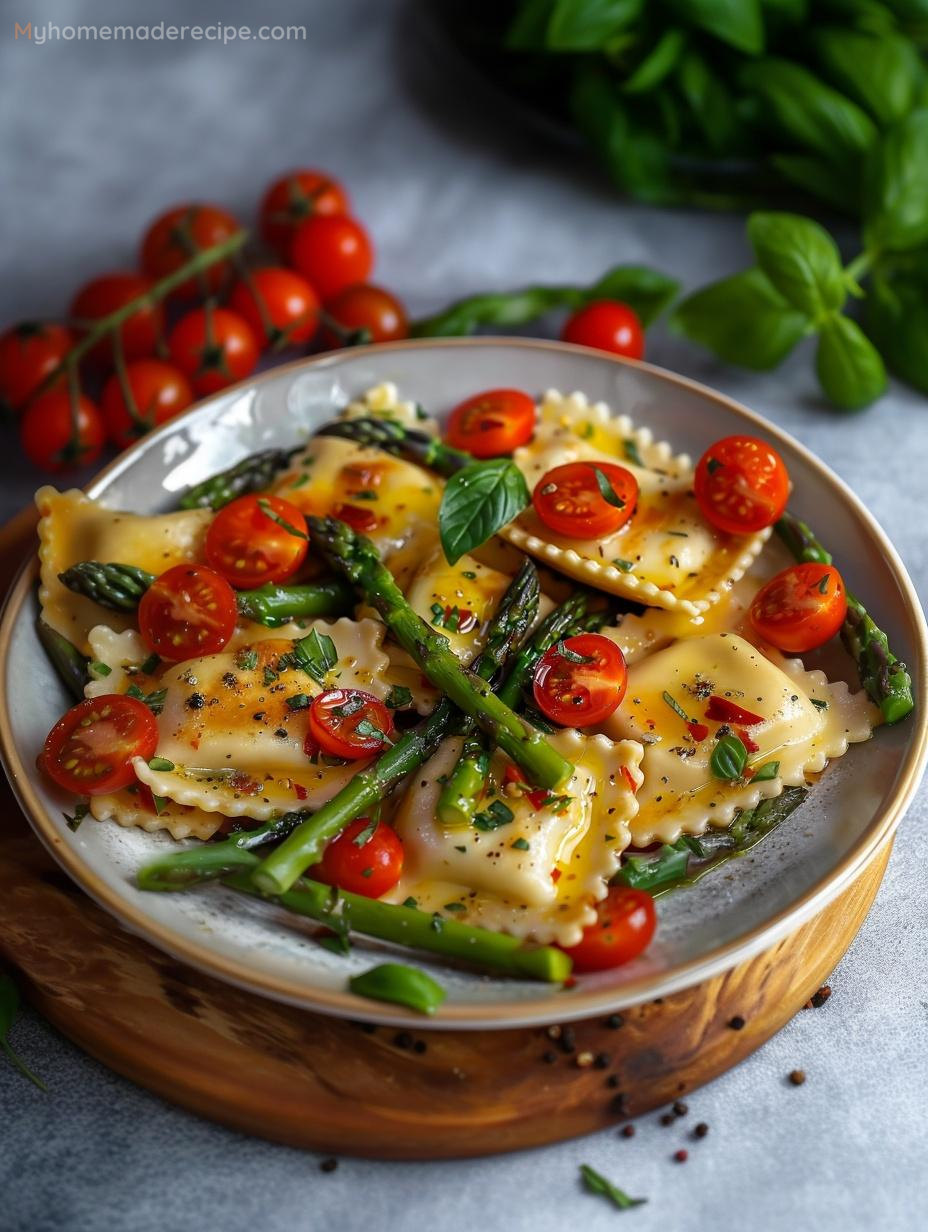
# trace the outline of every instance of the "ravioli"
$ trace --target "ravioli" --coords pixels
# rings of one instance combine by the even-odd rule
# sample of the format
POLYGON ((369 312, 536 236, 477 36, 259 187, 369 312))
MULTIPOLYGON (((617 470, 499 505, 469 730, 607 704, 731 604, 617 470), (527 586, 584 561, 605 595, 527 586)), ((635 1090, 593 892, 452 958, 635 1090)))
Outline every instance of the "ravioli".
MULTIPOLYGON (((82 560, 97 560, 138 566, 156 575, 177 564, 201 559, 206 529, 214 514, 208 510, 193 510, 146 516, 107 509, 75 489, 62 493, 47 485, 35 493, 39 514, 40 602, 44 621, 87 653, 89 631, 100 622, 101 608, 94 601, 72 593, 59 580, 58 574, 82 560)), ((135 618, 130 613, 107 612, 108 624, 119 632, 132 626, 135 618)))
POLYGON ((400 399, 397 387, 393 382, 383 382, 365 391, 361 396, 350 401, 339 413, 339 419, 374 418, 394 421, 405 427, 428 432, 431 436, 438 433, 438 424, 417 402, 400 399))
POLYGON ((850 743, 868 740, 880 714, 863 692, 851 693, 843 682, 830 683, 821 671, 806 671, 801 662, 777 655, 773 661, 736 634, 720 633, 680 641, 630 666, 625 701, 603 727, 611 737, 638 740, 646 746, 642 763, 644 782, 638 796, 639 810, 630 823, 632 844, 640 848, 656 841, 673 842, 683 833, 700 834, 709 826, 727 827, 737 809, 751 809, 762 799, 779 795, 784 786, 803 784, 807 775, 823 770, 830 759, 842 756, 850 743), (755 773, 766 765, 777 763, 771 778, 726 781, 713 775, 710 760, 723 725, 742 737, 750 751, 748 767, 755 773), (712 697, 732 702, 761 719, 760 723, 725 725, 706 716, 712 697), (688 720, 707 729, 704 739, 693 732, 688 720))
POLYGON ((182 805, 170 800, 159 801, 160 812, 136 789, 127 788, 115 793, 90 797, 90 813, 98 821, 112 820, 124 828, 136 828, 153 833, 165 830, 178 842, 192 837, 205 842, 220 830, 225 819, 220 813, 208 813, 201 809, 182 805))
POLYGON ((770 535, 769 529, 753 535, 732 536, 712 528, 701 515, 692 490, 693 470, 688 456, 673 456, 667 443, 655 443, 649 431, 635 428, 626 416, 613 417, 602 402, 591 406, 581 393, 564 397, 551 390, 541 404, 537 429, 531 443, 515 451, 514 458, 531 489, 549 469, 574 461, 620 462, 637 478, 640 495, 634 516, 614 534, 601 540, 580 540, 557 535, 542 523, 531 506, 500 532, 510 542, 581 582, 645 604, 698 616, 713 605, 743 575, 770 535))
POLYGON ((388 661, 381 647, 385 627, 373 621, 341 619, 331 624, 316 620, 313 627, 320 637, 332 637, 338 660, 321 684, 299 668, 281 664, 281 657, 291 655, 296 642, 286 638, 264 638, 240 650, 188 660, 168 668, 157 681, 166 694, 158 721, 159 739, 154 766, 137 757, 133 764, 137 777, 157 795, 206 811, 265 820, 284 810, 318 807, 344 786, 360 768, 359 762, 344 763, 308 756, 304 746, 308 729, 307 706, 293 705, 302 694, 309 698, 334 687, 360 688, 384 700, 388 687, 383 677, 388 661))
MULTIPOLYGON (((461 741, 447 741, 411 784, 393 819, 404 845, 405 865, 402 883, 388 896, 395 902, 412 896, 423 910, 452 913, 456 919, 543 942, 577 943, 585 926, 595 921, 595 903, 603 898, 629 839, 629 824, 637 809, 635 793, 642 781, 640 743, 563 730, 550 737, 550 741, 576 768, 561 793, 538 807, 526 796, 499 797, 513 818, 496 829, 446 828, 434 816, 442 778, 453 769, 461 741)), ((498 751, 491 762, 491 774, 499 782, 507 762, 498 751)))
POLYGON ((500 600, 511 582, 510 576, 480 563, 466 554, 453 565, 448 564, 441 547, 437 548, 416 573, 405 594, 411 605, 424 621, 444 634, 457 657, 468 663, 484 646, 487 621, 497 608, 500 600))

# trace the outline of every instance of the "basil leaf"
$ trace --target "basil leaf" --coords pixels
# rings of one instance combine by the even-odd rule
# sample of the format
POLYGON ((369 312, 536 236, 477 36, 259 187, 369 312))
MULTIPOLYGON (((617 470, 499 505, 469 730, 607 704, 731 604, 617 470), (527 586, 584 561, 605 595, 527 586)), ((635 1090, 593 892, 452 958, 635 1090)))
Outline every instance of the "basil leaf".
POLYGON ((779 773, 779 761, 770 761, 759 767, 753 776, 751 782, 759 782, 771 780, 777 777, 779 773))
POLYGON ((760 269, 750 269, 710 285, 686 298, 675 310, 670 323, 674 331, 708 348, 725 361, 756 370, 773 369, 787 356, 806 331, 810 323, 809 318, 789 305, 760 269))
POLYGON ((809 39, 816 59, 826 80, 867 109, 882 128, 904 118, 912 109, 924 73, 916 45, 902 34, 886 31, 876 34, 835 26, 816 27, 809 31, 809 39))
POLYGON ((150 759, 147 764, 150 769, 157 772, 171 772, 175 770, 175 763, 168 759, 163 757, 155 756, 150 759))
POLYGON ((621 510, 625 508, 626 502, 620 497, 616 493, 610 481, 604 472, 600 467, 594 465, 592 467, 600 494, 607 503, 611 506, 621 510))
POLYGON ((401 709, 411 704, 413 700, 413 696, 411 692, 406 686, 394 685, 391 689, 385 703, 388 708, 394 710, 401 709))
POLYGON ((732 781, 740 778, 747 762, 747 749, 740 739, 730 734, 721 737, 717 742, 710 759, 710 765, 713 773, 717 778, 727 781, 732 781))
POLYGON ((338 653, 333 639, 327 635, 320 635, 314 628, 309 635, 296 642, 293 653, 296 664, 320 685, 324 684, 327 675, 338 663, 338 653))
POLYGON ((848 196, 847 175, 840 166, 828 164, 816 155, 772 155, 769 160, 772 167, 791 183, 843 213, 853 213, 856 202, 848 196))
POLYGON ((740 124, 730 90, 722 78, 697 51, 690 49, 682 56, 676 75, 676 82, 685 100, 692 119, 698 126, 703 140, 714 153, 729 152, 739 139, 740 124))
POLYGON ((748 237, 757 257, 758 264, 775 288, 792 306, 808 316, 815 317, 827 311, 838 310, 844 305, 847 293, 842 261, 836 243, 824 228, 814 221, 794 214, 757 212, 748 219, 748 237))
POLYGON ((258 498, 257 504, 265 516, 285 530, 290 535, 304 540, 308 540, 308 535, 303 531, 299 529, 275 511, 267 498, 258 498))
POLYGON ((914 112, 899 124, 887 131, 875 145, 866 163, 863 197, 865 243, 870 248, 887 251, 905 251, 928 242, 928 108, 914 112))
POLYGON ((646 1199, 632 1198, 588 1165, 580 1164, 580 1172, 584 1185, 589 1192, 607 1198, 613 1205, 622 1210, 629 1209, 645 1203, 646 1199))
POLYGON ((821 328, 816 356, 816 371, 821 385, 830 402, 840 410, 856 410, 868 405, 884 393, 887 386, 885 366, 879 353, 854 320, 842 315, 833 315, 824 322, 821 328))
POLYGON ((764 47, 764 30, 760 0, 665 0, 665 6, 679 18, 737 49, 752 55, 760 53, 764 47))
POLYGON ((654 89, 671 73, 677 64, 686 44, 686 34, 680 29, 671 27, 662 33, 655 44, 639 63, 631 74, 622 82, 621 88, 624 94, 645 93, 654 89))
POLYGON ((922 278, 907 272, 894 271, 888 274, 877 273, 866 300, 866 323, 869 334, 879 348, 889 367, 895 374, 922 392, 928 393, 928 277, 922 278))
POLYGON ((576 52, 599 50, 619 32, 641 16, 644 10, 645 0, 555 0, 546 31, 545 46, 551 50, 576 52))
POLYGON ((452 565, 463 555, 480 546, 515 517, 528 505, 530 498, 525 479, 515 463, 505 458, 470 464, 454 474, 446 484, 439 512, 439 527, 442 546, 447 559, 452 565))
POLYGON ((615 266, 583 293, 583 304, 603 299, 619 300, 632 308, 645 329, 655 321, 680 291, 680 282, 646 266, 615 266))
POLYGON ((422 1013, 432 1015, 439 1007, 447 996, 442 986, 424 971, 396 963, 384 963, 349 979, 349 988, 356 995, 380 1001, 403 1005, 422 1013))
POLYGON ((11 977, 0 973, 0 1050, 20 1073, 41 1090, 47 1092, 47 1087, 44 1082, 31 1072, 13 1049, 9 1041, 9 1034, 19 1009, 20 999, 17 987, 11 977))

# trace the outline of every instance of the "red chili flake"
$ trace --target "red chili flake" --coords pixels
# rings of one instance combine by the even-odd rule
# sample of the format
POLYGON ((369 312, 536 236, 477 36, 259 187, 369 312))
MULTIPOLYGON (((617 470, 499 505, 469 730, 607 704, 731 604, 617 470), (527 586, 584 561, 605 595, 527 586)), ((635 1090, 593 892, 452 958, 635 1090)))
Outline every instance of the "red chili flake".
POLYGON ((690 734, 696 742, 700 742, 706 739, 709 734, 709 729, 705 724, 695 721, 688 721, 687 728, 690 734))
POLYGON ((720 722, 751 726, 765 722, 764 718, 726 699, 713 695, 709 699, 705 714, 707 718, 720 722))
POLYGON ((355 531, 364 534, 373 533, 378 527, 381 521, 372 510, 349 503, 338 503, 332 510, 332 517, 345 523, 355 531))
POLYGON ((563 987, 566 989, 571 989, 575 987, 577 982, 575 977, 569 975, 563 982, 563 987))
POLYGON ((293 783, 294 791, 297 799, 301 801, 307 798, 308 793, 305 787, 298 783, 293 783))
POLYGON ((560 880, 561 874, 561 869, 556 868, 552 870, 551 876, 552 882, 556 884, 560 880))
POLYGON ((527 793, 526 796, 536 811, 544 807, 545 803, 550 798, 550 793, 544 789, 537 789, 527 793))
POLYGON ((742 742, 749 753, 755 753, 759 751, 760 747, 747 733, 742 727, 735 730, 737 735, 742 742))
POLYGON ((234 771, 229 778, 229 782, 235 792, 245 795, 256 795, 260 790, 260 785, 255 779, 243 772, 239 771, 234 771))
POLYGON ((311 734, 307 732, 304 741, 303 751, 305 756, 311 760, 317 758, 320 752, 320 747, 311 734))
POLYGON ((508 763, 505 768, 503 776, 503 784, 525 784, 527 780, 523 772, 519 767, 512 763, 508 763))
POLYGON ((623 765, 621 769, 623 777, 632 793, 637 794, 638 786, 629 768, 623 765))

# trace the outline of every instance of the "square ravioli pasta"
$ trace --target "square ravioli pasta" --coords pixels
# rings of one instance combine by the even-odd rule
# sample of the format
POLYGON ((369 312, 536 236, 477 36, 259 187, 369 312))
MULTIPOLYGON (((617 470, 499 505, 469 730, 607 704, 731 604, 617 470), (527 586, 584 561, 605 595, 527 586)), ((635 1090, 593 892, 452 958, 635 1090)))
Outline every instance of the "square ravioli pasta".
POLYGON ((693 468, 687 455, 673 455, 666 442, 655 442, 649 430, 636 428, 626 416, 613 416, 604 403, 590 404, 583 394, 562 395, 550 390, 541 402, 534 440, 513 455, 531 490, 550 469, 572 462, 620 463, 634 475, 640 490, 635 514, 616 532, 602 539, 580 540, 557 534, 542 523, 531 506, 500 532, 510 543, 583 583, 647 605, 698 617, 712 606, 743 574, 761 550, 771 531, 735 537, 713 528, 702 516, 693 493, 693 468))

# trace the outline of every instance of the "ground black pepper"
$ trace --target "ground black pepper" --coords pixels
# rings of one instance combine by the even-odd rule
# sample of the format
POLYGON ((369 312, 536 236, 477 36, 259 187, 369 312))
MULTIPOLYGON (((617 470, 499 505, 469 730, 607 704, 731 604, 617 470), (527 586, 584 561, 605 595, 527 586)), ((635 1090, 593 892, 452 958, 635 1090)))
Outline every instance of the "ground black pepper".
POLYGON ((689 1110, 687 1105, 684 1101, 678 1100, 673 1105, 673 1112, 678 1117, 682 1117, 687 1115, 689 1110))
POLYGON ((332 1173, 337 1169, 338 1165, 337 1159, 330 1157, 321 1161, 318 1168, 324 1173, 332 1173))
POLYGON ((693 1129, 693 1137, 697 1139, 705 1138, 709 1132, 709 1125, 703 1122, 699 1122, 693 1129))
POLYGON ((595 1055, 593 1064, 596 1069, 602 1070, 609 1069, 611 1062, 611 1055, 605 1052, 600 1052, 595 1055))
POLYGON ((398 1048, 405 1050, 411 1050, 413 1046, 413 1037, 407 1032, 398 1032, 393 1039, 393 1044, 398 1048))
POLYGON ((627 1095, 623 1092, 618 1092, 611 1100, 609 1106, 610 1111, 616 1115, 623 1116, 627 1115, 627 1095))
POLYGON ((548 1050, 542 1054, 542 1060, 548 1064, 554 1064, 557 1060, 557 1055, 553 1050, 548 1050))
POLYGON ((736 1015, 729 1020, 727 1024, 730 1029, 738 1031, 742 1030, 746 1024, 746 1020, 740 1015, 736 1015))
POLYGON ((630 1123, 625 1125, 624 1125, 620 1131, 621 1136, 628 1138, 634 1137, 636 1132, 636 1128, 634 1124, 630 1123))
POLYGON ((668 1127, 674 1123, 676 1118, 672 1112, 664 1113, 660 1118, 660 1124, 665 1127, 668 1127))
POLYGON ((427 1043, 423 1040, 419 1039, 414 1041, 413 1050, 416 1054, 424 1054, 427 1050, 427 1043))
POLYGON ((609 1088, 614 1089, 618 1087, 620 1083, 620 1078, 618 1074, 611 1074, 606 1080, 606 1086, 609 1088))
POLYGON ((609 1016, 605 1021, 605 1026, 610 1029, 620 1029, 624 1024, 624 1019, 622 1015, 617 1013, 609 1016))

